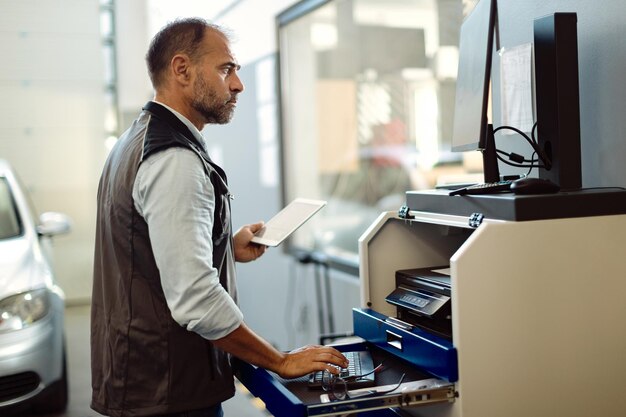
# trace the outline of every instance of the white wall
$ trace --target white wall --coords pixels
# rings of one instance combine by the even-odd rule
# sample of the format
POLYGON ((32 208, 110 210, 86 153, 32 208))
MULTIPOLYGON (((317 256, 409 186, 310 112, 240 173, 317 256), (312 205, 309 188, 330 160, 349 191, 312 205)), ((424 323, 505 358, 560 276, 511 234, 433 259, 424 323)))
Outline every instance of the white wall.
POLYGON ((104 141, 103 68, 99 27, 99 2, 95 0, 59 0, 54 2, 41 0, 0 0, 0 106, 0 157, 8 160, 14 167, 31 193, 36 207, 40 212, 53 210, 67 213, 74 220, 73 231, 70 235, 58 237, 55 241, 56 268, 59 281, 69 300, 80 300, 91 296, 91 284, 96 183, 104 156, 104 141))

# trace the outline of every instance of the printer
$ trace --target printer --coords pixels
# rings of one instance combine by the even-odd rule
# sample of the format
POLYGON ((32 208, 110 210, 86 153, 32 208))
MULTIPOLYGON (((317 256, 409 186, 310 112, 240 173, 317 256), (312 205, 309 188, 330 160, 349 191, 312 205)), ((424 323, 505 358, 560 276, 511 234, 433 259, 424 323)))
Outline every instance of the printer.
POLYGON ((395 274, 396 289, 386 297, 386 301, 397 308, 396 318, 408 325, 416 326, 440 336, 448 340, 452 341, 451 298, 451 289, 449 267, 443 266, 434 268, 421 268, 398 270, 395 274))

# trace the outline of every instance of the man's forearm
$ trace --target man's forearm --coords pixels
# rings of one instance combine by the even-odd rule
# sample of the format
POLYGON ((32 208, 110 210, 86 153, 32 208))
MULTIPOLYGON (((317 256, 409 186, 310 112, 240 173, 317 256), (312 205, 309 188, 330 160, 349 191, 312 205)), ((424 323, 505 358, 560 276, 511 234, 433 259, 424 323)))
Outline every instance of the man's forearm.
POLYGON ((257 366, 276 372, 280 374, 280 367, 283 362, 285 354, 280 352, 250 329, 244 322, 240 327, 226 336, 222 338, 212 341, 214 345, 227 352, 245 361, 257 366))

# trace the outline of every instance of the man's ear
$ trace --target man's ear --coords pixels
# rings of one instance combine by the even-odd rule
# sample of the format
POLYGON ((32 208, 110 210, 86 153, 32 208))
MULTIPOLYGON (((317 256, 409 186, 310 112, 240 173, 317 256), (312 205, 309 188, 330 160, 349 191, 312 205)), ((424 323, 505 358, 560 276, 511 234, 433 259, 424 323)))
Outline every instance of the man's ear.
POLYGON ((177 82, 183 85, 189 84, 191 80, 191 68, 190 61, 189 57, 183 54, 177 54, 172 58, 170 67, 174 78, 177 82))

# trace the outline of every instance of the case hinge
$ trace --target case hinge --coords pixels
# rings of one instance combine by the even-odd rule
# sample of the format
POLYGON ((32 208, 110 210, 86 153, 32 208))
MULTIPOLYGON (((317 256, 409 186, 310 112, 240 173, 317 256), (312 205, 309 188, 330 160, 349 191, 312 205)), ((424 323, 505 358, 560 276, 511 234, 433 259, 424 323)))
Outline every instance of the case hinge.
POLYGON ((398 214, 398 216, 403 219, 412 219, 415 217, 410 214, 409 206, 404 205, 399 209, 398 214))
POLYGON ((473 228, 475 228, 479 227, 482 222, 485 216, 481 213, 472 213, 469 217, 468 222, 469 226, 473 228))

